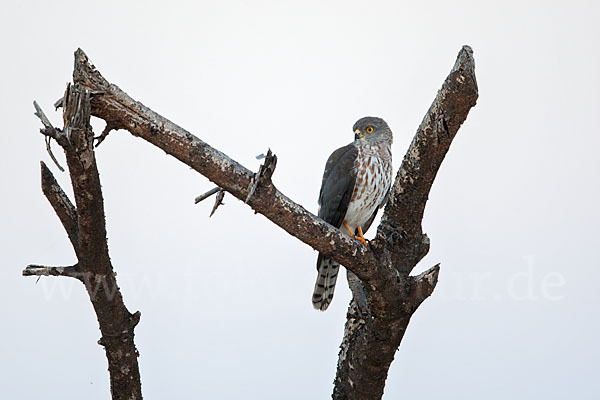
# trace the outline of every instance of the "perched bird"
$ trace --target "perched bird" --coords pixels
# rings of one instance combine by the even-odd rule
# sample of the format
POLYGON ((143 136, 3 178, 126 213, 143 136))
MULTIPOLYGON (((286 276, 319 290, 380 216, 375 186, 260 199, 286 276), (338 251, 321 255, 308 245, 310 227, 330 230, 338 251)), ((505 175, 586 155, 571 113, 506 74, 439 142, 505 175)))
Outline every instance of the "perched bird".
MULTIPOLYGON (((347 233, 367 245, 364 234, 372 223, 380 207, 385 204, 392 182, 392 162, 391 147, 393 139, 391 130, 383 119, 374 117, 364 117, 356 122, 353 128, 355 141, 338 149, 331 154, 325 166, 319 198, 319 207, 318 216, 337 228, 344 227, 347 233)), ((327 309, 332 300, 339 268, 339 264, 319 253, 317 261, 318 274, 312 298, 314 308, 323 311, 327 309)))

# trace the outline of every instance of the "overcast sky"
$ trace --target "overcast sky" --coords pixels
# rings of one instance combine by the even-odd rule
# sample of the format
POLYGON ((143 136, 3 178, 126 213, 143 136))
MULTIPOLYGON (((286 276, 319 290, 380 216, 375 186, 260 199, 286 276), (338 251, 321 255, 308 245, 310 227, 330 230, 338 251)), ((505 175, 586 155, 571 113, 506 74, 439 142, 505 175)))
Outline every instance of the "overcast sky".
MULTIPOLYGON (((432 189, 422 225, 431 239, 431 251, 414 272, 442 263, 438 288, 414 315, 389 374, 384 399, 600 399, 599 246, 598 120, 600 79, 600 8, 595 1, 460 1, 282 2, 228 1, 164 2, 4 1, 1 15, 0 112, 2 116, 0 238, 2 257, 0 273, 0 392, 3 399, 106 399, 109 395, 107 367, 96 319, 82 284, 65 278, 23 278, 20 271, 28 264, 69 265, 76 261, 69 241, 40 189, 39 160, 46 161, 69 194, 69 178, 50 162, 32 105, 35 98, 57 126, 63 118, 51 108, 71 78, 74 51, 80 46, 105 77, 135 98, 253 170, 260 164, 254 157, 270 148, 279 156, 274 182, 281 191, 315 213, 322 170, 329 153, 352 140, 354 121, 367 115, 384 117, 395 133, 394 166, 398 168, 405 149, 464 43, 473 47, 481 97, 454 141, 432 189)), ((104 194, 110 253, 128 309, 143 313, 135 334, 145 398, 270 399, 324 399, 330 396, 350 293, 344 279, 339 281, 333 303, 325 314, 313 310, 310 299, 314 283, 316 252, 230 196, 211 219, 212 200, 194 206, 193 198, 214 186, 202 176, 127 131, 113 132, 96 151, 104 194)), ((55 143, 56 156, 64 165, 64 157, 55 143)), ((104 124, 92 122, 97 134, 104 124)))

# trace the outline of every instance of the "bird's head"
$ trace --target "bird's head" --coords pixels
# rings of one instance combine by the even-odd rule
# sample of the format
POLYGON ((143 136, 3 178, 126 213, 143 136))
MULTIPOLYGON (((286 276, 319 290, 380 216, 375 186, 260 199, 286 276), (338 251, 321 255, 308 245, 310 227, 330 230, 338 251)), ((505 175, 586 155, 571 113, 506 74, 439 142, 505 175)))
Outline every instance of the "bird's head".
POLYGON ((353 129, 355 136, 355 141, 363 140, 366 141, 388 141, 391 145, 392 139, 392 133, 387 123, 383 119, 376 117, 363 117, 354 124, 353 129))

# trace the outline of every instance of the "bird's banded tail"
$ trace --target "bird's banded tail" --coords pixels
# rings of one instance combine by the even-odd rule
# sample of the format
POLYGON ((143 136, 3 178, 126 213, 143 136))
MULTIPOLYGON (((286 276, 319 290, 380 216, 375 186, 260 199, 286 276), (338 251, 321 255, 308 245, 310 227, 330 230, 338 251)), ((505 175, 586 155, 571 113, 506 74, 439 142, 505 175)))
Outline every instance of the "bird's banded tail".
POLYGON ((340 265, 336 262, 330 259, 325 258, 322 254, 319 254, 317 262, 317 266, 318 274, 312 297, 313 308, 324 312, 328 307, 332 300, 340 265))

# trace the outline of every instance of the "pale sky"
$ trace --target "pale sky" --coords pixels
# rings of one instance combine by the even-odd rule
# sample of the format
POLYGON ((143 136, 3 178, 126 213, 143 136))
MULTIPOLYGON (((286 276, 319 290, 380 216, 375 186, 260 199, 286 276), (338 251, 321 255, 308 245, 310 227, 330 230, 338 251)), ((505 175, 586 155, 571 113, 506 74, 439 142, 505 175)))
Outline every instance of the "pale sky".
MULTIPOLYGON (((39 160, 47 163, 70 194, 68 175, 57 170, 48 157, 31 101, 37 100, 55 124, 62 124, 61 114, 51 110, 71 78, 74 51, 80 46, 105 77, 135 98, 255 171, 260 163, 254 157, 270 148, 279 156, 273 181, 282 192, 315 213, 322 170, 329 153, 352 140, 354 121, 367 115, 384 117, 395 134, 394 164, 397 169, 410 140, 464 43, 473 46, 480 98, 455 140, 432 188, 423 225, 431 240, 431 251, 414 272, 442 263, 438 288, 414 315, 389 374, 384 399, 598 399, 600 264, 597 228, 600 222, 598 168, 600 90, 600 6, 594 1, 313 2, 237 1, 156 2, 5 1, 0 19, 3 142, 0 159, 3 193, 0 207, 2 264, 0 271, 0 392, 3 399, 106 399, 109 395, 107 366, 96 319, 82 284, 62 277, 24 278, 20 273, 27 264, 68 265, 76 261, 69 240, 40 189, 39 160)), ((324 314, 311 309, 317 253, 229 195, 214 217, 208 218, 212 200, 194 206, 194 197, 214 187, 204 177, 140 139, 114 131, 96 151, 104 194, 110 252, 127 308, 143 313, 136 335, 144 398, 271 399, 329 399, 350 295, 345 279, 339 281, 333 303, 324 314)), ((55 155, 65 164, 60 148, 54 144, 55 155)), ((104 123, 92 121, 98 135, 104 123)))

